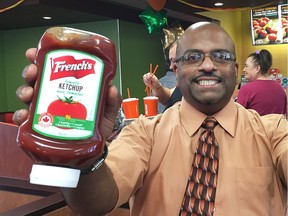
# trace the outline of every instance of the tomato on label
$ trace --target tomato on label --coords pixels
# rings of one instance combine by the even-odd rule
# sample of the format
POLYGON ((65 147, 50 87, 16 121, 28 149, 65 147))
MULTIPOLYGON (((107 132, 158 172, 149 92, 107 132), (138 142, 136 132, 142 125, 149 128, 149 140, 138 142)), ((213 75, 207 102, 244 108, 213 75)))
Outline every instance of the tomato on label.
POLYGON ((253 25, 253 29, 259 29, 260 27, 258 23, 257 25, 253 25))
POLYGON ((259 24, 262 28, 263 27, 267 24, 267 21, 263 20, 259 22, 259 24))
POLYGON ((282 28, 285 27, 287 27, 288 26, 288 22, 286 21, 284 22, 282 22, 282 28))
POLYGON ((267 33, 272 33, 270 32, 272 28, 269 26, 268 25, 265 29, 267 33))
POLYGON ((261 38, 265 38, 267 36, 267 32, 263 30, 260 30, 258 33, 261 38))
POLYGON ((277 35, 274 33, 272 33, 268 35, 268 39, 271 41, 275 41, 277 39, 277 35))
POLYGON ((85 106, 79 102, 73 101, 72 95, 70 98, 60 99, 53 101, 48 107, 47 112, 55 116, 62 116, 66 118, 72 118, 81 119, 85 120, 87 115, 87 110, 85 106))
POLYGON ((278 31, 275 29, 271 29, 270 32, 271 33, 277 34, 278 31))
POLYGON ((254 20, 253 19, 253 23, 252 21, 253 25, 257 25, 256 24, 258 25, 259 24, 258 21, 254 20))

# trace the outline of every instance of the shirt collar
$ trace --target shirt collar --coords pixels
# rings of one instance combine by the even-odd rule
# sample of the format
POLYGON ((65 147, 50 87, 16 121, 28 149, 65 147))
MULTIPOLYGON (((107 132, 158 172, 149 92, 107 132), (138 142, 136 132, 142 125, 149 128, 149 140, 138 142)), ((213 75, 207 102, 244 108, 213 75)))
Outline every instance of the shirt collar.
MULTIPOLYGON (((182 99, 180 109, 180 115, 181 121, 188 134, 191 136, 196 132, 206 118, 208 116, 203 113, 202 113, 189 104, 183 97, 182 99)), ((237 119, 237 108, 235 104, 231 99, 228 104, 221 110, 213 115, 214 118, 218 121, 219 125, 223 128, 233 137, 235 136, 237 119)))

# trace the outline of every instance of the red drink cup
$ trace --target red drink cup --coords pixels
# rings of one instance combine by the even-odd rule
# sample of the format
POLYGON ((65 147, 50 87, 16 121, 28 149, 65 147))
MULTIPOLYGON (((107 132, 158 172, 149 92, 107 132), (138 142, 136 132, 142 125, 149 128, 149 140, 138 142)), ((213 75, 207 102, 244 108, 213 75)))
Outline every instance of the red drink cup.
POLYGON ((148 96, 143 98, 144 102, 144 106, 145 116, 148 117, 157 115, 158 99, 158 97, 154 96, 148 96))

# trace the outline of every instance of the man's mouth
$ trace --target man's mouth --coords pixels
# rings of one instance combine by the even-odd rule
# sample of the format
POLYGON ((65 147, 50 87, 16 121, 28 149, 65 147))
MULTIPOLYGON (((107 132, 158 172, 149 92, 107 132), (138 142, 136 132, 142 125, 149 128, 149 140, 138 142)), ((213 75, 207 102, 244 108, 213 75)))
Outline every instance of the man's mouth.
POLYGON ((200 80, 196 82, 201 86, 212 86, 218 83, 220 81, 214 80, 200 80))

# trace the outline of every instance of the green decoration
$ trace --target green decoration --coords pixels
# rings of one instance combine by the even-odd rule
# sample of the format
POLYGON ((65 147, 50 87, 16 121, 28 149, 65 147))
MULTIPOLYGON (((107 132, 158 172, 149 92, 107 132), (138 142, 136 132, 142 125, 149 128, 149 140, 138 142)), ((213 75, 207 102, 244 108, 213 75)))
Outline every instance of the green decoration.
POLYGON ((154 10, 151 6, 147 6, 145 10, 139 16, 146 26, 150 34, 155 32, 159 32, 161 31, 163 27, 167 26, 167 11, 163 9, 159 11, 154 10))

